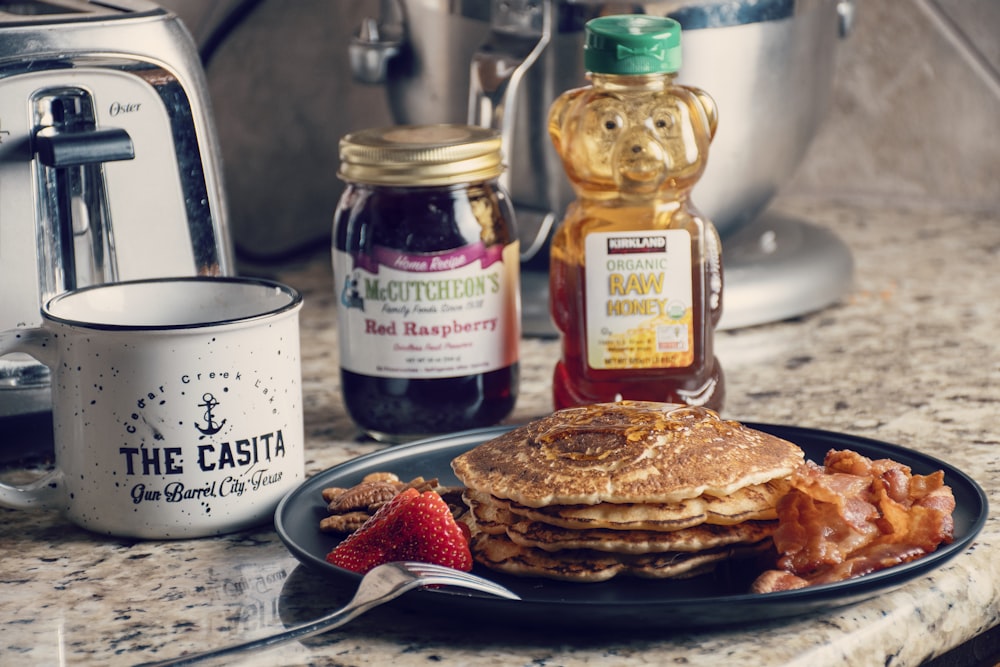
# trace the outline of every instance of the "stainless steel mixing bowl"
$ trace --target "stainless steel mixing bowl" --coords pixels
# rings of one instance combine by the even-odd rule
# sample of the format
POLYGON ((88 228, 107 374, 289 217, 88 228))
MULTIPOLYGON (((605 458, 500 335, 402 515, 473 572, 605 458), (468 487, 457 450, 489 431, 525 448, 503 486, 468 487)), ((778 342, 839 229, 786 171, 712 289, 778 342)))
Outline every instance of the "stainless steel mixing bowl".
MULTIPOLYGON (((594 2, 587 0, 495 0, 491 3, 447 0, 386 0, 380 17, 365 24, 352 46, 355 76, 372 81, 384 80, 392 114, 398 123, 467 122, 498 127, 504 132, 509 166, 508 185, 517 208, 519 224, 531 238, 555 224, 574 195, 547 135, 547 110, 562 91, 587 83, 582 64, 583 24, 594 16, 625 11, 672 16, 683 25, 683 63, 679 80, 705 89, 716 99, 720 112, 719 130, 711 148, 708 167, 693 195, 693 202, 714 222, 724 237, 756 218, 800 163, 827 109, 837 43, 847 30, 854 5, 848 0, 667 0, 633 3, 594 2)), ((527 241, 529 257, 544 246, 527 241)))

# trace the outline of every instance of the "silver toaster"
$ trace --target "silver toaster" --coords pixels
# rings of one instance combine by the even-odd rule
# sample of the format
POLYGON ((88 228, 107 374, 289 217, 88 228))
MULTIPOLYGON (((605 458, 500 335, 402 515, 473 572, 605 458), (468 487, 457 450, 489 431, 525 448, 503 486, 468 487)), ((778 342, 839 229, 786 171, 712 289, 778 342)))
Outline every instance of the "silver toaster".
MULTIPOLYGON (((0 331, 35 326, 40 322, 40 305, 58 293, 81 286, 146 277, 231 274, 233 267, 218 148, 201 62, 191 36, 174 14, 146 0, 0 0, 0 331)), ((0 417, 48 409, 48 370, 32 359, 10 356, 0 359, 0 417)))

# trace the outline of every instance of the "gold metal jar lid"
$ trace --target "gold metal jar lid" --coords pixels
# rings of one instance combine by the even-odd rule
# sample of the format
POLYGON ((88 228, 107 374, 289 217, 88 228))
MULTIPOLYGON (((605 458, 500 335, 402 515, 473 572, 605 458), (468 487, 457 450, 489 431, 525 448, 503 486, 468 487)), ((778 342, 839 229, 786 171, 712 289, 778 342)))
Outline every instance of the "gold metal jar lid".
POLYGON ((339 177, 344 181, 381 185, 412 186, 431 186, 484 181, 498 177, 503 171, 500 136, 497 131, 481 127, 453 124, 408 125, 366 129, 346 135, 340 142, 340 164, 339 177))

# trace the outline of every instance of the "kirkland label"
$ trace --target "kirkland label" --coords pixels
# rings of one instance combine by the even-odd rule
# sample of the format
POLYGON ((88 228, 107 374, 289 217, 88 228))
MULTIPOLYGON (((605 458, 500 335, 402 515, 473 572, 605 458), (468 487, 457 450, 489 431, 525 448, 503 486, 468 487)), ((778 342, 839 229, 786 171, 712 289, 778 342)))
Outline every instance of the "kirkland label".
POLYGON ((518 361, 520 330, 519 251, 517 242, 503 247, 477 243, 442 252, 411 254, 376 246, 370 254, 352 254, 335 250, 333 259, 335 284, 339 297, 337 325, 342 367, 352 372, 379 377, 426 379, 465 376, 504 368, 518 361))
POLYGON ((588 364, 595 369, 631 369, 672 368, 690 366, 694 360, 693 296, 690 234, 685 229, 635 232, 591 233, 585 239, 587 342, 588 364))

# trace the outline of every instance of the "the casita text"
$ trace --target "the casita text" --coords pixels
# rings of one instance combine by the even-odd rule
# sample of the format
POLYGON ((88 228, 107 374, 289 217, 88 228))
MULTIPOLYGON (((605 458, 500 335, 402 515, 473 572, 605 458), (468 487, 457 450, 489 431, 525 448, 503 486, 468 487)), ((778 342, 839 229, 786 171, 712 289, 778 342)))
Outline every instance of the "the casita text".
MULTIPOLYGON (((285 456, 285 445, 281 429, 275 432, 229 442, 202 444, 197 446, 197 467, 204 472, 218 471, 243 467, 285 456)), ((122 447, 119 451, 126 459, 126 475, 163 475, 184 474, 184 463, 181 447, 144 448, 133 447, 122 447)))

